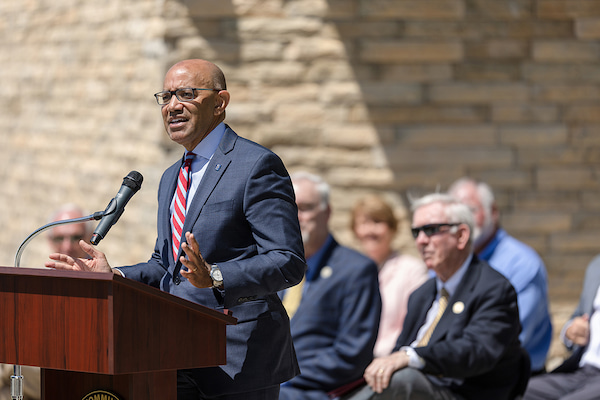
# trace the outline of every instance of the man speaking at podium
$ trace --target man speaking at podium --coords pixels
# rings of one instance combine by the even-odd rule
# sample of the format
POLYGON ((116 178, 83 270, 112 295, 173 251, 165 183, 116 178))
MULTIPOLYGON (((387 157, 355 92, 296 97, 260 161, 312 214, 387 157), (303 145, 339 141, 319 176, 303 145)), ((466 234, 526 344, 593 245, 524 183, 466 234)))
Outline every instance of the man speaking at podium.
MULTIPOLYGON (((223 72, 214 64, 203 60, 184 60, 171 67, 165 77, 163 91, 155 94, 169 138, 186 149, 184 156, 163 173, 158 192, 158 235, 153 254, 147 262, 112 270, 104 254, 88 243, 80 241, 81 246, 92 259, 77 258, 55 253, 45 265, 50 268, 119 273, 188 300, 216 309, 230 309, 238 321, 237 325, 227 327, 227 365, 216 367, 178 371, 177 400, 220 399, 226 400, 249 399, 278 399, 279 384, 297 375, 299 371, 290 334, 289 319, 276 293, 300 282, 306 267, 293 190, 289 176, 280 158, 269 150, 239 136, 224 123, 225 111, 230 99, 223 72)), ((185 336, 172 338, 174 346, 194 346, 194 331, 185 336)))

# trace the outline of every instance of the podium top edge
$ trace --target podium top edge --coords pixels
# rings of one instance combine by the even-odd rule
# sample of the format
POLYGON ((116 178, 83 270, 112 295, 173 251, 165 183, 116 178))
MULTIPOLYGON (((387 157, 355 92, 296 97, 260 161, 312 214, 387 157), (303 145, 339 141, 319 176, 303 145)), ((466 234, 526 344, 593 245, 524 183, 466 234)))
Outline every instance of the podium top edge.
POLYGON ((17 267, 0 266, 0 274, 27 276, 41 276, 54 277, 91 279, 109 281, 113 279, 112 274, 96 272, 61 270, 46 268, 37 268, 17 267))
POLYGON ((121 275, 110 273, 79 271, 63 270, 58 270, 46 268, 40 268, 12 267, 0 266, 0 275, 28 277, 41 277, 59 279, 75 279, 111 282, 127 286, 131 289, 141 291, 150 296, 156 296, 168 301, 194 310, 222 321, 228 324, 236 325, 237 319, 226 312, 222 312, 190 301, 163 291, 159 289, 140 282, 123 277, 121 275))

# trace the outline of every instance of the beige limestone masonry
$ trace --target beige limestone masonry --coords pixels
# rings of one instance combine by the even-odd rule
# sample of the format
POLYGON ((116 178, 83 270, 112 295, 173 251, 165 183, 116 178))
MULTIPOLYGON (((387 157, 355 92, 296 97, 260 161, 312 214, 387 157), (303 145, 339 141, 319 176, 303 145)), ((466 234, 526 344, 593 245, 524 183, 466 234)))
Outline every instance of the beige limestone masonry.
MULTIPOLYGON (((291 171, 306 169, 322 174, 333 186, 333 230, 344 243, 355 245, 348 228, 348 212, 357 197, 375 191, 392 200, 403 220, 397 246, 412 252, 405 205, 407 193, 417 194, 446 189, 454 179, 467 174, 488 181, 496 191, 506 229, 538 250, 548 266, 553 315, 557 332, 576 303, 585 266, 599 250, 600 221, 600 2, 587 0, 175 0, 110 0, 99 2, 80 0, 8 0, 0 2, 0 205, 0 265, 12 265, 17 246, 32 231, 45 223, 49 214, 64 202, 76 202, 91 212, 104 209, 128 172, 135 169, 144 175, 144 183, 100 247, 115 265, 148 259, 155 237, 156 191, 161 172, 182 154, 165 136, 153 93, 161 89, 163 73, 174 61, 196 56, 214 61, 225 70, 232 96, 226 119, 237 132, 277 151, 291 171)), ((22 266, 40 267, 49 251, 43 236, 33 241, 24 254, 22 266)), ((560 345, 554 345, 553 354, 560 354, 560 345)))

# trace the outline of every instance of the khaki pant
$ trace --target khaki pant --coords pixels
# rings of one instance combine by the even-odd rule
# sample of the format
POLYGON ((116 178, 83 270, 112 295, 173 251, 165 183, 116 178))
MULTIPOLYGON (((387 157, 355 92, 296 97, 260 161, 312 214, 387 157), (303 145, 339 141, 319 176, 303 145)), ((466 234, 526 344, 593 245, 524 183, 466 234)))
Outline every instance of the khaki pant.
MULTIPOLYGON (((24 400, 37 400, 41 399, 41 381, 40 368, 27 366, 21 366, 21 373, 24 381, 23 390, 24 400)), ((0 400, 11 400, 11 377, 14 372, 14 366, 7 364, 0 364, 0 400)))

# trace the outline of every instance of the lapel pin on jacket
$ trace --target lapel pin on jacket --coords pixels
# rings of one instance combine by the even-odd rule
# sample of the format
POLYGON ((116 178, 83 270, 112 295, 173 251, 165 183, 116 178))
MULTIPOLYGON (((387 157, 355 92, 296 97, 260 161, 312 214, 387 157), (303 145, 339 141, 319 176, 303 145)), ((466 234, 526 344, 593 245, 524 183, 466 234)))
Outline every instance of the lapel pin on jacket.
POLYGON ((321 278, 325 279, 330 277, 331 276, 333 272, 331 267, 329 266, 325 266, 321 269, 320 274, 321 278))
POLYGON ((459 314, 463 312, 465 307, 463 302, 459 301, 458 301, 453 304, 452 310, 454 314, 459 314))
POLYGON ((215 167, 215 171, 219 171, 221 168, 221 164, 216 164, 215 167))

